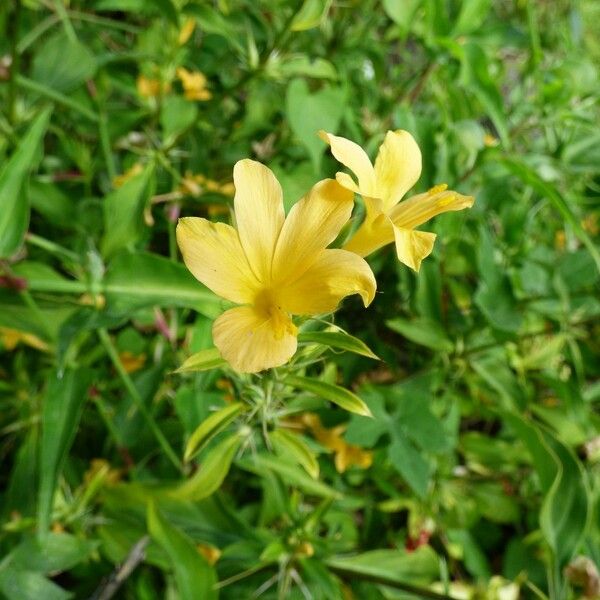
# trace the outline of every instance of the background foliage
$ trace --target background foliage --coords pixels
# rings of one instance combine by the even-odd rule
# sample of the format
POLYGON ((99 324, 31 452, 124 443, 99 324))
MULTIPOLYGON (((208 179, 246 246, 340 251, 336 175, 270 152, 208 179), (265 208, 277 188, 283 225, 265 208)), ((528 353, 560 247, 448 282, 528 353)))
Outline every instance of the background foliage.
POLYGON ((220 0, 9 0, 0 6, 0 266, 0 517, 0 593, 10 599, 108 598, 118 571, 124 580, 116 598, 405 598, 409 597, 566 598, 600 593, 598 319, 598 249, 600 8, 595 0, 334 0, 278 1, 220 0), (269 164, 281 179, 288 208, 318 179, 332 176, 338 167, 314 132, 321 128, 355 139, 373 155, 388 128, 411 130, 423 149, 424 169, 418 192, 440 182, 477 198, 473 210, 443 215, 433 224, 439 240, 418 276, 398 264, 390 247, 370 258, 379 283, 378 298, 366 312, 351 298, 337 320, 383 359, 379 362, 359 355, 331 353, 311 377, 353 389, 369 406, 376 418, 352 416, 308 393, 289 398, 290 411, 318 465, 304 455, 305 470, 274 454, 244 455, 217 435, 207 449, 218 447, 211 489, 178 495, 162 493, 208 462, 205 451, 182 462, 188 437, 215 407, 229 406, 236 392, 225 372, 172 373, 191 353, 210 347, 210 324, 224 306, 188 274, 178 256, 173 232, 178 214, 228 219, 233 162, 248 155, 269 164), (118 570, 121 562, 139 563, 135 570, 118 570))

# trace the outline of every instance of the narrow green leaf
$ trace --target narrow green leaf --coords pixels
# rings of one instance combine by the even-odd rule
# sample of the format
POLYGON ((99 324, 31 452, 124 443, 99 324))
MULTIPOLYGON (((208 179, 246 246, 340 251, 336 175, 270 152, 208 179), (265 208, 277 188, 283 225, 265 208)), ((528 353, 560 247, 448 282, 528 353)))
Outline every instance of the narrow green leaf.
POLYGON ((151 501, 148 506, 147 519, 149 533, 153 539, 166 553, 174 573, 175 580, 181 600, 196 600, 200 598, 208 600, 214 600, 218 597, 218 593, 214 588, 217 581, 215 570, 209 565, 204 557, 198 552, 192 539, 179 529, 168 522, 160 512, 155 502, 151 501))
POLYGON ((429 348, 433 350, 445 352, 451 352, 454 346, 452 342, 447 336, 444 330, 437 322, 424 318, 414 319, 410 321, 402 318, 397 318, 385 322, 392 331, 399 333, 408 339, 418 344, 429 348))
POLYGON ((481 25, 490 9, 491 0, 463 0, 460 12, 453 29, 452 36, 458 36, 465 35, 477 30, 481 25))
POLYGON ((241 464, 242 467, 246 466, 251 470, 267 470, 272 471, 281 477, 285 484, 296 486, 305 492, 305 493, 321 497, 339 497, 339 493, 329 486, 308 476, 302 469, 280 457, 264 454, 258 454, 253 457, 252 462, 248 461, 241 464))
POLYGON ((371 417, 372 415, 368 407, 363 400, 348 390, 339 386, 320 381, 306 377, 294 376, 288 376, 285 380, 286 384, 314 394, 322 398, 330 401, 347 411, 361 415, 371 417))
POLYGON ((319 26, 325 15, 329 4, 329 0, 304 0, 304 2, 300 9, 296 14, 293 20, 291 27, 291 31, 304 31, 319 26))
POLYGON ((278 453, 293 459, 304 468, 313 479, 318 479, 319 475, 319 465, 318 461, 313 453, 299 435, 293 433, 282 429, 274 430, 270 435, 270 440, 278 453))
POLYGON ((15 600, 39 600, 43 598, 45 600, 68 600, 74 596, 51 581, 38 572, 22 570, 10 567, 0 570, 0 591, 6 599, 15 600))
POLYGON ((0 258, 10 256, 16 252, 22 243, 29 221, 30 208, 25 187, 28 175, 40 144, 47 129, 52 109, 47 108, 38 115, 22 138, 15 151, 8 161, 4 164, 0 172, 0 258))
POLYGON ((600 252, 597 247, 582 226, 578 217, 574 214, 566 200, 552 184, 546 182, 530 167, 521 161, 514 159, 506 158, 502 161, 509 169, 513 173, 524 183, 532 188, 543 197, 549 200, 554 207, 570 225, 577 236, 586 247, 593 259, 599 272, 600 272, 600 252))
POLYGON ((170 492, 171 496, 179 499, 197 501, 207 497, 214 493, 221 485, 228 473, 235 455, 242 441, 238 434, 226 438, 208 451, 198 470, 192 477, 170 492))
POLYGON ((38 501, 38 533, 44 535, 47 531, 50 524, 54 493, 62 468, 65 459, 76 433, 82 411, 87 395, 87 388, 91 379, 91 371, 83 369, 65 371, 61 376, 53 376, 46 391, 42 415, 42 433, 40 453, 40 485, 38 501))
POLYGON ((358 578, 362 576, 376 578, 382 582, 392 584, 428 584, 435 580, 439 577, 439 559, 430 546, 423 546, 412 552, 400 550, 374 550, 350 556, 335 556, 325 559, 326 565, 335 571, 358 578))
POLYGON ((189 357, 184 362, 175 372, 180 373, 199 372, 222 367, 227 364, 221 356, 217 348, 209 348, 200 351, 189 357))
POLYGON ((324 331, 320 332, 310 331, 305 332, 301 332, 298 337, 299 342, 321 344, 332 348, 349 351, 360 355, 379 360, 379 357, 372 352, 364 342, 344 332, 338 331, 324 331))
POLYGON ((106 256, 112 255, 119 250, 132 245, 139 239, 143 226, 143 212, 151 192, 154 170, 154 163, 149 163, 142 172, 126 182, 120 187, 108 194, 104 199, 103 207, 104 213, 104 234, 102 242, 102 253, 106 256))
POLYGON ((196 429, 190 437, 186 446, 184 454, 184 461, 188 461, 194 456, 216 435, 222 431, 245 409, 245 405, 238 402, 225 407, 209 415, 196 429))

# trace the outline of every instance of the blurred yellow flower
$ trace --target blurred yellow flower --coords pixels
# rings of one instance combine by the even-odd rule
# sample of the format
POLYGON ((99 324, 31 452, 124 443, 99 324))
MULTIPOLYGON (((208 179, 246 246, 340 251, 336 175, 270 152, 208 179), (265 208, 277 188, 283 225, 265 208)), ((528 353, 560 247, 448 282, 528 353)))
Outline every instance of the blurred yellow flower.
POLYGON ((340 425, 330 429, 324 428, 317 414, 311 413, 307 413, 302 416, 302 423, 308 427, 317 441, 335 454, 334 462, 336 469, 339 473, 345 472, 347 468, 354 465, 365 470, 370 467, 373 459, 372 452, 350 444, 345 441, 342 436, 346 429, 346 425, 340 425))
POLYGON ((19 343, 22 343, 38 350, 44 351, 48 350, 48 345, 38 337, 33 334, 26 332, 4 327, 0 327, 0 343, 3 348, 9 351, 14 350, 19 343))
POLYGON ((363 149, 352 141, 321 131, 320 136, 330 145, 333 156, 352 171, 358 179, 358 185, 347 173, 337 173, 336 177, 339 183, 346 188, 362 195, 366 206, 366 218, 353 237, 343 247, 363 257, 391 242, 395 242, 398 259, 417 272, 423 259, 431 253, 436 236, 432 233, 414 230, 419 226, 438 214, 449 211, 458 211, 473 205, 474 198, 449 191, 445 184, 436 186, 427 192, 400 202, 405 193, 414 186, 421 174, 422 161, 420 149, 411 134, 403 130, 388 131, 378 153, 374 166, 363 149))
POLYGON ((181 29, 178 38, 178 45, 184 45, 188 41, 192 34, 196 26, 196 22, 194 18, 188 18, 181 29))
POLYGON ((124 351, 119 354, 119 357, 124 368, 127 373, 132 373, 142 368, 146 361, 146 355, 144 354, 136 355, 128 351, 124 351))
POLYGON ((197 279, 218 295, 241 306, 228 310, 217 318, 213 326, 213 341, 223 357, 236 371, 251 373, 282 365, 292 357, 297 347, 297 330, 290 315, 314 315, 332 312, 344 297, 359 293, 367 306, 375 295, 376 283, 368 264, 356 254, 338 249, 326 249, 349 219, 353 204, 353 195, 333 180, 325 180, 316 184, 303 199, 296 203, 286 218, 284 211, 281 186, 270 169, 258 162, 247 159, 238 162, 234 168, 235 197, 234 206, 237 228, 221 223, 214 223, 202 218, 180 218, 177 228, 177 240, 187 267, 197 279))
POLYGON ((207 77, 200 71, 191 72, 181 66, 177 70, 177 77, 181 80, 184 91, 185 98, 189 100, 208 101, 212 96, 211 92, 207 89, 207 77))
POLYGON ((169 92, 171 88, 170 84, 168 82, 164 82, 158 79, 148 78, 143 75, 139 75, 136 82, 136 85, 138 93, 141 97, 150 98, 159 97, 157 96, 163 95, 169 92))
POLYGON ((217 562, 221 556, 221 551, 216 547, 202 543, 198 543, 197 548, 198 552, 205 558, 209 565, 213 566, 217 562))
POLYGON ((140 163, 136 163, 122 174, 118 175, 114 177, 112 183, 114 188, 118 188, 125 184, 129 180, 138 175, 143 171, 143 165, 140 163))
POLYGON ((185 175, 182 179, 178 189, 179 192, 190 195, 194 197, 198 197, 206 191, 219 193, 226 196, 233 196, 235 191, 234 185, 230 182, 221 184, 214 180, 208 178, 200 173, 195 175, 187 171, 185 175))

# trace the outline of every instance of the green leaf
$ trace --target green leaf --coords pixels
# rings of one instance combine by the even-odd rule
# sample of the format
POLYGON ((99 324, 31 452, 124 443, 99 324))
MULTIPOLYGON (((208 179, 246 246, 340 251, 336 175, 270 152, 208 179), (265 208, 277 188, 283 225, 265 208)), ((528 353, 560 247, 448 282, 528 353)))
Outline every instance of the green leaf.
POLYGON ((23 570, 35 571, 47 574, 64 571, 70 569, 81 562, 88 559, 97 546, 96 542, 79 538, 67 533, 50 533, 40 539, 32 537, 25 540, 16 548, 12 554, 11 565, 23 570))
POLYGON ((104 282, 103 292, 106 296, 107 306, 113 311, 126 313, 139 308, 156 305, 193 308, 212 318, 221 312, 222 301, 194 278, 184 265, 155 254, 139 252, 141 253, 122 253, 115 257, 109 266, 104 282))
POLYGON ((374 578, 378 581, 391 585, 398 584, 428 584, 439 578, 439 561, 437 556, 430 546, 423 546, 410 553, 402 550, 374 550, 350 556, 335 556, 325 559, 326 565, 335 572, 349 576, 353 579, 366 578, 374 578))
POLYGON ((311 94, 305 79, 294 79, 288 86, 286 96, 286 114, 291 128, 294 134, 306 148, 314 166, 315 172, 319 172, 323 154, 326 149, 326 145, 318 136, 318 131, 322 129, 329 132, 336 132, 345 109, 346 103, 346 91, 342 88, 325 85, 318 91, 311 94))
POLYGON ((55 375, 50 381, 45 396, 42 414, 42 431, 40 453, 40 484, 38 500, 38 532, 43 536, 47 531, 50 524, 54 493, 66 457, 75 436, 85 401, 87 397, 87 390, 91 377, 91 371, 80 368, 76 370, 67 370, 61 375, 55 375))
POLYGON ((304 0, 303 4, 300 9, 296 14, 292 22, 291 29, 293 31, 304 31, 319 26, 324 18, 331 0, 304 0))
POLYGON ((222 440, 208 451, 198 470, 192 477, 170 492, 171 496, 179 499, 197 501, 207 497, 214 493, 221 485, 229 472, 233 459, 242 441, 239 435, 235 434, 222 440))
POLYGON ((32 68, 32 79, 42 85, 62 93, 70 92, 90 79, 94 77, 97 67, 95 58, 88 48, 79 41, 69 38, 61 27, 54 35, 48 38, 37 51, 34 58, 32 68))
POLYGON ((386 321, 386 325, 393 331, 397 332, 413 342, 431 349, 447 353, 452 352, 454 346, 451 340, 447 336, 441 325, 435 321, 424 318, 419 318, 410 320, 399 318, 386 321))
POLYGON ((270 434, 270 440, 278 453, 293 460, 302 466, 313 479, 318 479, 319 475, 319 464, 314 454, 309 448, 300 435, 281 429, 277 429, 270 434))
POLYGON ((216 435, 225 429, 239 414, 245 410, 245 405, 241 403, 233 403, 209 415, 196 429, 190 437, 186 446, 184 454, 184 461, 188 461, 194 456, 216 435))
POLYGON ((128 180, 120 187, 108 194, 104 199, 103 207, 104 213, 104 234, 102 242, 102 252, 104 256, 109 256, 126 247, 131 246, 137 241, 141 234, 143 227, 143 212, 151 193, 154 176, 154 163, 148 163, 142 172, 128 180))
POLYGON ((74 596, 37 572, 27 571, 11 568, 9 564, 8 568, 0 569, 0 590, 5 597, 10 600, 67 600, 74 596))
POLYGON ((323 483, 307 475, 302 469, 278 456, 263 454, 256 454, 251 461, 242 461, 239 465, 250 470, 258 471, 267 470, 272 471, 281 477, 284 484, 289 485, 296 486, 306 493, 312 495, 323 497, 339 497, 340 495, 337 491, 323 483))
POLYGON ((430 473, 430 465, 422 455, 412 444, 404 432, 395 429, 392 433, 392 443, 388 449, 388 456, 392 464, 405 480, 414 492, 421 498, 426 498, 429 483, 430 473))
POLYGON ((517 414, 503 411, 502 415, 521 439, 530 453, 541 483, 542 490, 545 494, 540 515, 541 529, 561 568, 567 564, 577 551, 586 531, 591 510, 591 499, 584 469, 572 451, 545 428, 536 425, 517 414))
POLYGON ((184 362, 175 372, 180 373, 199 372, 219 368, 225 366, 227 363, 221 356, 217 348, 212 348, 204 349, 187 358, 184 362))
POLYGON ((383 7, 388 17, 398 25, 399 25, 403 33, 408 32, 412 23, 415 13, 421 2, 421 0, 382 0, 383 7))
POLYGON ((510 150, 510 137, 509 128, 505 117, 506 111, 501 93, 495 80, 489 72, 489 60, 484 51, 478 44, 469 41, 463 44, 454 44, 453 48, 461 62, 461 83, 474 94, 493 122, 501 139, 503 146, 506 150, 510 150))
POLYGON ((51 109, 48 108, 41 112, 35 119, 20 141, 15 151, 9 160, 5 162, 0 172, 0 258, 11 256, 19 249, 28 226, 30 210, 25 187, 28 175, 37 153, 38 148, 43 138, 49 123, 51 109))
POLYGON ((314 394, 324 399, 332 402, 347 411, 361 415, 371 417, 372 415, 367 405, 357 396, 348 390, 339 386, 320 381, 306 377, 294 376, 287 376, 284 383, 291 386, 314 394))
POLYGON ((324 331, 320 332, 312 331, 307 331, 299 333, 298 340, 301 343, 315 343, 324 345, 333 348, 348 351, 360 355, 379 360, 379 357, 372 352, 364 342, 344 332, 338 331, 324 331))
POLYGON ((463 0, 460 12, 456 21, 452 34, 454 36, 466 35, 475 31, 481 26, 490 9, 491 0, 463 0))
POLYGON ((531 187, 540 195, 550 201, 553 206, 569 224, 579 239, 586 247, 593 259, 599 272, 600 272, 600 252, 597 247, 582 226, 578 217, 574 214, 565 198, 560 193, 553 185, 545 181, 530 167, 520 160, 505 158, 503 161, 510 171, 518 177, 522 182, 531 187))
POLYGON ((160 512, 155 502, 151 501, 148 506, 147 520, 149 533, 155 542, 160 545, 167 555, 173 571, 178 592, 181 600, 196 600, 200 598, 210 600, 218 599, 218 592, 214 589, 217 579, 215 571, 198 551, 194 543, 187 535, 167 521, 160 512))
POLYGON ((197 119, 198 115, 198 109, 196 103, 188 100, 181 96, 170 96, 164 100, 161 108, 160 121, 163 132, 164 144, 169 145, 173 143, 177 136, 185 131, 193 125, 197 119))

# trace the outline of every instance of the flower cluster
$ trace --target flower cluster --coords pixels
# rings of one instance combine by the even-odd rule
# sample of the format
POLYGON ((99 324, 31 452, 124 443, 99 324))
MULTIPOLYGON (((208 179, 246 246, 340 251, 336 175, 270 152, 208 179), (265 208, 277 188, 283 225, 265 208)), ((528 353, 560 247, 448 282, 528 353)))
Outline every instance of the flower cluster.
POLYGON ((422 260, 432 252, 435 234, 414 229, 436 215, 473 206, 473 198, 447 190, 444 184, 400 202, 402 198, 418 179, 421 172, 421 153, 414 139, 407 131, 388 131, 374 165, 361 147, 349 140, 321 131, 321 137, 330 144, 333 156, 356 175, 358 184, 347 173, 337 173, 336 178, 319 181, 285 216, 281 186, 270 169, 256 161, 245 159, 235 164, 233 176, 235 188, 234 207, 236 227, 195 217, 180 218, 177 228, 177 239, 186 265, 195 277, 220 297, 239 305, 224 312, 213 324, 213 340, 223 358, 238 372, 251 373, 286 364, 296 351, 298 331, 292 316, 314 316, 333 312, 345 296, 359 294, 366 308, 375 296, 376 280, 364 257, 390 242, 395 242, 398 260, 418 272, 422 260), (362 196, 366 209, 365 221, 341 249, 329 248, 352 216, 355 192, 362 196))

